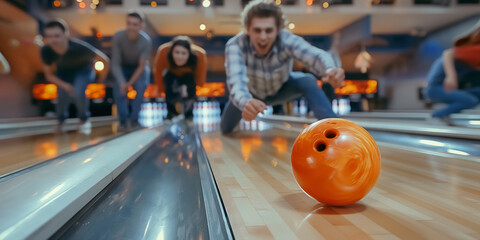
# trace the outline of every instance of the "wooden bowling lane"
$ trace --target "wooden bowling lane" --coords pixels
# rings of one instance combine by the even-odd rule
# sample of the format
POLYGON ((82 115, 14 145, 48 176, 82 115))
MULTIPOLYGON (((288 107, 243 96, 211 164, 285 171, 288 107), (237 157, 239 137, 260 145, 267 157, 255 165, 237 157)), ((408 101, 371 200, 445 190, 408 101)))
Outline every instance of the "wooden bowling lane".
POLYGON ((0 140, 0 176, 40 163, 44 161, 72 151, 75 151, 85 146, 92 145, 116 136, 119 134, 116 130, 116 124, 112 122, 112 125, 106 125, 97 127, 93 127, 90 135, 85 135, 74 131, 58 134, 45 134, 25 137, 21 137, 12 139, 0 140))
POLYGON ((305 195, 295 182, 290 163, 290 152, 298 132, 275 129, 262 132, 239 132, 229 136, 224 136, 217 132, 202 134, 202 140, 229 217, 236 239, 417 239, 480 239, 480 162, 430 155, 423 153, 403 150, 391 144, 378 143, 382 158, 382 170, 377 184, 365 198, 353 205, 342 207, 329 207, 321 204, 305 195))

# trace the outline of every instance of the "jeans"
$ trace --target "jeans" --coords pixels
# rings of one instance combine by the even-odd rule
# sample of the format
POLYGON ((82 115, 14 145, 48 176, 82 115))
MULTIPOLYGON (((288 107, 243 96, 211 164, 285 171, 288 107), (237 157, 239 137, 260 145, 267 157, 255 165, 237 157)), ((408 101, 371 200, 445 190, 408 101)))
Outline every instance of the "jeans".
POLYGON ((445 77, 445 71, 444 73, 442 58, 440 58, 435 61, 430 70, 428 77, 429 84, 425 92, 426 95, 431 101, 448 104, 445 108, 435 111, 432 115, 432 117, 445 117, 453 113, 457 113, 463 110, 475 107, 480 102, 480 86, 476 86, 473 84, 480 82, 480 71, 477 70, 460 61, 455 61, 455 68, 457 72, 458 83, 459 89, 448 92, 444 89, 443 84, 445 77))
POLYGON ((187 89, 187 95, 186 99, 184 103, 184 107, 186 108, 184 113, 187 118, 193 116, 193 104, 195 100, 196 96, 196 86, 193 74, 188 74, 181 76, 177 76, 172 73, 168 71, 164 76, 165 87, 165 91, 166 103, 169 116, 173 116, 178 115, 178 113, 175 108, 175 103, 178 102, 181 96, 180 93, 180 85, 186 85, 187 89))
MULTIPOLYGON (((289 78, 275 95, 262 99, 266 105, 274 105, 293 100, 302 96, 306 98, 309 105, 317 119, 330 118, 334 118, 338 116, 333 112, 331 103, 330 102, 323 91, 318 87, 316 78, 312 74, 297 72, 292 72, 289 78)), ((221 120, 220 126, 222 133, 227 133, 232 132, 235 127, 240 121, 242 117, 242 111, 232 104, 229 99, 224 109, 221 120)))
POLYGON ((427 90, 427 94, 432 101, 437 102, 445 103, 448 105, 444 108, 436 111, 432 114, 432 117, 445 117, 453 113, 457 113, 465 109, 473 108, 479 103, 480 99, 480 87, 476 87, 468 89, 460 90, 454 90, 447 93, 443 87, 444 86, 430 86, 427 90))
POLYGON ((82 121, 86 121, 90 115, 89 108, 89 100, 85 94, 85 91, 89 83, 93 82, 95 78, 95 71, 90 68, 81 70, 72 75, 70 74, 59 74, 58 77, 65 81, 70 77, 73 81, 74 97, 72 97, 65 91, 62 88, 58 87, 57 90, 58 97, 57 98, 56 112, 58 121, 62 124, 69 116, 69 107, 72 99, 77 111, 77 117, 82 121))
MULTIPOLYGON (((133 124, 138 124, 138 118, 142 103, 144 99, 144 93, 146 89, 147 85, 150 81, 150 69, 147 65, 144 71, 137 80, 132 86, 137 93, 134 100, 129 100, 126 95, 121 94, 120 84, 117 82, 115 82, 114 89, 114 97, 117 107, 118 114, 121 125, 126 125, 128 120, 133 124), (129 107, 131 107, 131 111, 129 111, 129 107)), ((136 67, 123 67, 122 70, 124 75, 127 80, 131 77, 136 69, 136 67)))

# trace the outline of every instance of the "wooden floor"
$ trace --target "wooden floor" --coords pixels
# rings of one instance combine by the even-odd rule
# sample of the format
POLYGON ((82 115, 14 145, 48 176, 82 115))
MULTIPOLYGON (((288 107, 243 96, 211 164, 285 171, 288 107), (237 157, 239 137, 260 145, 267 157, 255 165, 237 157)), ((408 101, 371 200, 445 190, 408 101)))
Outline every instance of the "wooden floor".
POLYGON ((96 127, 92 129, 92 133, 89 135, 85 135, 75 131, 58 134, 45 134, 33 136, 16 138, 12 139, 0 140, 0 176, 30 166, 40 163, 44 161, 72 151, 76 151, 77 149, 103 141, 117 135, 116 130, 112 125, 108 125, 108 126, 96 127))
POLYGON ((382 168, 380 177, 376 185, 366 197, 353 205, 342 207, 329 207, 319 203, 305 195, 295 182, 290 165, 290 151, 298 132, 275 129, 262 132, 240 132, 231 136, 223 136, 218 133, 202 134, 202 142, 206 150, 230 220, 236 239, 392 239, 480 239, 480 162, 430 155, 412 151, 403 150, 390 145, 379 143, 382 159, 382 168))

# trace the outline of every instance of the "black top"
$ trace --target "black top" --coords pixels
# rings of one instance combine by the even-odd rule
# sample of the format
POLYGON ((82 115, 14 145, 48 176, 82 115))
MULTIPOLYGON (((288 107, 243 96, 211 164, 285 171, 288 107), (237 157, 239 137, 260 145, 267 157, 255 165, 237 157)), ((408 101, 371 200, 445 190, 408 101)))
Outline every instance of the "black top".
MULTIPOLYGON (((57 75, 67 75, 71 76, 75 74, 81 70, 84 70, 89 68, 93 69, 94 60, 95 54, 95 48, 89 44, 83 41, 74 39, 68 41, 68 48, 66 53, 62 55, 57 54, 51 47, 47 46, 42 47, 41 52, 41 56, 43 63, 49 65, 56 64, 57 71, 57 75)), ((62 79, 62 80, 67 81, 72 78, 62 79)))

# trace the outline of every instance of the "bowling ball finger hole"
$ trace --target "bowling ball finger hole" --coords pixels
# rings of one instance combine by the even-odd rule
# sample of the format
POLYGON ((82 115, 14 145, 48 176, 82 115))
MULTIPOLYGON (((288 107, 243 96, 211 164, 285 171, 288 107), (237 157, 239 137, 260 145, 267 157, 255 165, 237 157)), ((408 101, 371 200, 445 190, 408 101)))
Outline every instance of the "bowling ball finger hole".
POLYGON ((324 143, 326 142, 320 141, 319 141, 315 143, 315 149, 319 152, 320 152, 324 151, 327 147, 328 146, 324 143))
POLYGON ((329 129, 324 132, 326 133, 324 133, 327 138, 332 139, 338 136, 338 134, 339 134, 337 130, 333 129, 329 129))

